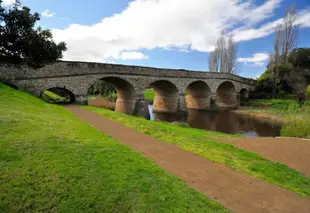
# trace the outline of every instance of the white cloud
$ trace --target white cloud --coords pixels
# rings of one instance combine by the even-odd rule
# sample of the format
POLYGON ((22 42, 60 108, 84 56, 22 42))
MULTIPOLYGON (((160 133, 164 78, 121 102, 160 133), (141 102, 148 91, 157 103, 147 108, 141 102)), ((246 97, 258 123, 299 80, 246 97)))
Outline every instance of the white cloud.
POLYGON ((5 6, 9 6, 15 3, 17 1, 15 0, 3 0, 3 5, 5 6))
POLYGON ((118 57, 122 60, 127 60, 142 59, 146 59, 149 57, 140 52, 133 51, 131 52, 124 52, 120 53, 120 57, 118 57))
MULTIPOLYGON (((242 28, 236 29, 232 32, 235 36, 236 41, 245 41, 264 37, 274 33, 275 27, 281 23, 283 19, 281 18, 274 21, 270 22, 264 24, 258 28, 242 28)), ((310 10, 303 10, 297 13, 297 17, 296 24, 297 24, 302 28, 310 27, 310 10)))
POLYGON ((243 58, 238 58, 237 61, 245 64, 249 66, 264 66, 264 65, 269 58, 269 54, 267 53, 256 53, 251 56, 253 57, 243 58))
POLYGON ((51 18, 55 16, 55 13, 50 12, 49 9, 45 9, 47 10, 43 11, 41 15, 43 16, 41 17, 47 18, 51 18))
POLYGON ((255 24, 260 22, 272 15, 273 11, 279 4, 281 0, 270 0, 263 4, 258 6, 254 5, 252 0, 218 0, 214 1, 200 0, 136 0, 129 3, 127 8, 120 13, 104 19, 100 22, 90 26, 74 24, 63 30, 57 29, 52 30, 54 37, 56 41, 65 41, 69 50, 64 54, 64 58, 69 60, 100 61, 111 58, 114 59, 121 59, 122 52, 135 52, 141 49, 148 50, 156 48, 169 49, 176 49, 184 51, 193 50, 207 52, 213 49, 217 39, 222 29, 231 29, 235 26, 244 26, 251 27, 255 24))

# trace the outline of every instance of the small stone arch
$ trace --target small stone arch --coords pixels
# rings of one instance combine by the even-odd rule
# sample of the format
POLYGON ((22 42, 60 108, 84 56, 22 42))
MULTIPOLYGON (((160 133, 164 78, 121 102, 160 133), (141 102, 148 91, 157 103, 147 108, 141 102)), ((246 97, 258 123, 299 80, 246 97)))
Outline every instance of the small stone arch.
POLYGON ((238 104, 237 97, 236 89, 234 84, 230 81, 223 81, 218 87, 216 93, 216 103, 219 108, 236 108, 238 104))
POLYGON ((208 84, 203 81, 198 80, 198 81, 191 82, 186 89, 186 104, 188 109, 205 109, 209 108, 210 104, 211 96, 211 89, 208 84))
POLYGON ((135 106, 136 98, 136 92, 134 88, 131 83, 122 78, 118 77, 110 76, 106 76, 108 77, 102 77, 100 80, 104 81, 112 85, 115 89, 117 93, 117 98, 115 106, 115 111, 127 114, 133 114, 135 106))
POLYGON ((76 100, 76 98, 73 92, 65 87, 50 87, 46 89, 45 89, 41 92, 40 97, 44 100, 51 103, 67 104, 71 104, 75 102, 76 100), (55 94, 56 96, 55 98, 54 95, 50 96, 49 93, 45 93, 47 92, 51 92, 51 94, 55 94))
POLYGON ((247 102, 249 98, 249 92, 246 88, 242 88, 239 93, 240 101, 240 105, 245 105, 247 102))
POLYGON ((156 80, 149 84, 150 87, 154 89, 155 94, 153 102, 153 111, 156 112, 161 112, 176 113, 178 110, 178 94, 179 92, 177 86, 171 82, 167 80, 156 80))

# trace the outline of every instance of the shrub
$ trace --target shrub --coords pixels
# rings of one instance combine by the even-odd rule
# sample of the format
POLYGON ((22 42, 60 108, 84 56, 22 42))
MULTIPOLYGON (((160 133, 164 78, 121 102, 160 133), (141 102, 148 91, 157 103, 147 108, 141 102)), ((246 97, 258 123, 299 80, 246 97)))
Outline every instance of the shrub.
POLYGON ((306 98, 309 102, 310 100, 310 85, 308 85, 306 91, 306 98))
POLYGON ((306 138, 310 138, 310 122, 306 120, 292 120, 291 122, 285 125, 281 128, 281 136, 298 137, 306 138))

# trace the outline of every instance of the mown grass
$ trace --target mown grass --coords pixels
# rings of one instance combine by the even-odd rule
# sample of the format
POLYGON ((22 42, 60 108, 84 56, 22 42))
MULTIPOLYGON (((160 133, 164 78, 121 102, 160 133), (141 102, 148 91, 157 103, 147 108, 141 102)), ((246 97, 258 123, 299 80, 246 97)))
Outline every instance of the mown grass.
POLYGON ((256 154, 237 148, 230 144, 223 143, 216 141, 223 137, 240 137, 235 135, 229 135, 196 129, 179 127, 165 123, 149 121, 142 118, 138 118, 115 112, 104 109, 89 107, 85 107, 88 109, 123 124, 140 132, 144 133, 162 141, 177 145, 181 148, 202 156, 214 162, 224 164, 238 171, 244 172, 294 192, 300 195, 306 196, 310 196, 310 179, 297 171, 290 168, 282 164, 270 161, 256 154))
POLYGON ((151 104, 152 104, 154 99, 155 93, 153 89, 147 89, 145 90, 144 91, 144 99, 150 103, 151 104))
POLYGON ((256 106, 249 109, 250 112, 270 114, 273 116, 278 117, 284 124, 281 130, 281 136, 297 137, 306 138, 310 138, 310 101, 304 102, 301 106, 301 104, 293 100, 269 99, 271 100, 266 100, 258 100, 252 101, 256 106), (256 105, 257 103, 262 104, 262 106, 256 105))
POLYGON ((166 173, 162 169, 140 154, 133 151, 110 137, 104 135, 80 120, 60 106, 47 104, 41 100, 20 91, 14 90, 0 84, 0 197, 0 212, 170 212, 226 212, 222 206, 189 188, 179 179, 166 173))

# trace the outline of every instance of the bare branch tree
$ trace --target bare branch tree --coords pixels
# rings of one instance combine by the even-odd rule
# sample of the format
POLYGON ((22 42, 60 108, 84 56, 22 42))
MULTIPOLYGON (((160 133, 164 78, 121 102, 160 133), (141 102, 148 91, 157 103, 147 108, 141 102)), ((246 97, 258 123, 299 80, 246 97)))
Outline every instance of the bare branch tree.
POLYGON ((234 43, 234 38, 232 34, 230 37, 229 35, 227 46, 227 59, 226 66, 227 72, 234 74, 236 74, 237 70, 236 70, 237 52, 237 46, 235 42, 234 43))
POLYGON ((217 41, 217 48, 219 60, 220 61, 219 66, 219 71, 222 72, 226 72, 226 51, 227 53, 226 48, 226 39, 224 35, 224 32, 222 32, 221 35, 217 41))
POLYGON ((281 32, 281 43, 280 41, 281 48, 281 52, 282 62, 285 63, 287 62, 289 53, 295 48, 297 44, 298 26, 295 24, 296 20, 296 8, 295 3, 288 8, 287 8, 285 16, 283 20, 283 22, 281 32))
POLYGON ((281 40, 282 28, 284 28, 280 25, 279 25, 275 28, 275 32, 274 49, 274 54, 270 56, 271 60, 270 62, 271 62, 272 80, 273 88, 272 93, 272 97, 275 98, 276 96, 276 82, 278 65, 281 61, 280 62, 281 56, 280 57, 281 40))
POLYGON ((208 57, 209 69, 210 71, 219 72, 227 72, 235 74, 237 73, 236 65, 237 57, 237 47, 232 34, 227 40, 227 38, 224 34, 224 32, 222 32, 220 37, 217 40, 217 45, 214 51, 210 52, 209 59, 208 57))

